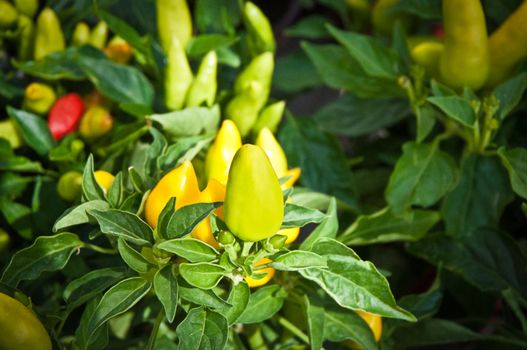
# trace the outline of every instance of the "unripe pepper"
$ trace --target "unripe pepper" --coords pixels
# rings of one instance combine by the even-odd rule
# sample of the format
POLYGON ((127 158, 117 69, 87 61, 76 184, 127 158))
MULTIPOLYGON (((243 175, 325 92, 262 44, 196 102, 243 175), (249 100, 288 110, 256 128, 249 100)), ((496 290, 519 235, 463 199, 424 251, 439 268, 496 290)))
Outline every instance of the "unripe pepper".
POLYGON ((177 38, 173 38, 170 47, 168 51, 165 75, 165 101, 166 107, 170 110, 177 110, 182 108, 184 104, 188 90, 193 80, 193 76, 185 51, 180 42, 177 38))
POLYGON ((392 33, 395 24, 398 20, 404 28, 408 29, 411 24, 411 17, 404 13, 392 11, 391 7, 397 4, 400 0, 378 0, 373 7, 372 12, 372 24, 375 31, 388 35, 392 33))
POLYGON ((173 38, 177 38, 179 41, 183 50, 186 48, 188 42, 192 36, 192 18, 186 0, 156 0, 157 28, 161 45, 165 53, 169 52, 172 45, 173 38))
POLYGON ((43 350, 52 350, 52 345, 49 336, 42 324, 32 311, 31 311, 19 301, 5 294, 0 293, 0 328, 2 331, 2 335, 0 338, 0 349, 20 349, 43 350))
POLYGON ((428 42, 423 42, 413 47, 410 52, 413 61, 420 66, 424 67, 429 77, 438 79, 439 75, 439 61, 444 49, 444 45, 442 43, 435 41, 426 41, 428 42))
POLYGON ((17 22, 18 16, 18 12, 12 4, 6 0, 0 0, 0 29, 9 29, 14 27, 17 22))
POLYGON ((35 31, 35 27, 32 19, 26 15, 20 14, 18 18, 18 26, 20 31, 19 38, 18 52, 18 56, 20 60, 28 60, 32 58, 33 52, 35 31))
POLYGON ((197 73, 190 87, 186 97, 186 106, 191 107, 200 105, 204 102, 209 107, 213 105, 215 100, 218 85, 217 84, 217 68, 218 60, 215 51, 210 51, 203 59, 200 65, 197 73))
POLYGON ((37 0, 15 0, 14 2, 17 9, 20 13, 30 18, 34 17, 38 9, 39 5, 39 1, 37 0))
POLYGON ((263 93, 263 87, 258 81, 252 81, 250 85, 243 91, 235 96, 228 104, 225 111, 227 118, 231 119, 236 125, 242 137, 247 136, 258 118, 258 112, 260 108, 261 101, 261 97, 263 93))
POLYGON ((457 89, 465 87, 469 87, 475 90, 483 86, 487 79, 489 71, 489 50, 484 12, 479 0, 443 0, 443 18, 445 34, 444 39, 444 50, 440 57, 439 68, 442 82, 451 87, 457 89))
POLYGON ((98 170, 94 172, 94 174, 95 178, 100 187, 102 188, 104 193, 107 193, 112 185, 115 178, 112 174, 106 171, 102 170, 98 170))
POLYGON ((82 191, 82 174, 77 171, 68 171, 61 176, 57 184, 57 192, 62 199, 69 202, 73 202, 81 197, 82 191))
POLYGON ((80 120, 84 112, 84 103, 81 97, 75 93, 70 93, 63 96, 58 99, 51 109, 48 118, 48 126, 55 140, 59 140, 66 135, 75 131, 80 120))
POLYGON ((224 204, 225 223, 231 232, 244 241, 259 241, 275 234, 280 228, 284 214, 284 203, 280 184, 271 164, 264 151, 258 146, 248 144, 241 147, 235 155, 229 173, 224 204))
POLYGON ((110 41, 104 50, 105 54, 111 61, 122 64, 125 64, 129 62, 133 54, 133 49, 131 45, 123 39, 121 37, 115 36, 110 41))
POLYGON ((42 10, 37 19, 34 55, 35 60, 38 60, 53 52, 65 50, 65 42, 64 37, 59 20, 55 12, 50 8, 48 7, 42 10))
POLYGON ((8 249, 11 240, 9 235, 4 229, 0 228, 0 254, 4 252, 8 249))
POLYGON ((256 135, 265 127, 269 128, 270 131, 275 133, 281 120, 285 109, 285 101, 279 101, 269 105, 262 110, 255 124, 253 125, 252 130, 253 134, 256 135))
POLYGON ((108 28, 107 24, 103 21, 99 21, 97 25, 91 30, 89 39, 88 43, 97 48, 102 50, 105 46, 108 38, 108 28))
POLYGON ((237 77, 234 86, 234 90, 236 94, 244 93, 255 81, 260 85, 262 89, 257 99, 257 104, 256 108, 259 110, 264 105, 268 98, 270 90, 274 66, 274 58, 272 52, 266 52, 254 58, 237 77))
MULTIPOLYGON (((245 276, 245 280, 250 288, 258 287, 264 285, 270 281, 273 277, 275 273, 275 269, 271 267, 267 267, 259 270, 255 270, 254 273, 261 274, 266 274, 262 278, 256 279, 249 276, 245 276)), ((253 266, 258 267, 272 262, 269 258, 263 258, 256 262, 255 262, 253 266)))
POLYGON ((72 38, 72 45, 75 46, 81 46, 88 43, 90 39, 90 29, 87 23, 81 21, 77 23, 74 30, 72 38))
POLYGON ((229 169, 235 154, 242 145, 241 136, 235 124, 230 120, 224 120, 218 132, 213 144, 208 151, 205 162, 205 168, 206 178, 209 180, 214 179, 223 184, 227 184, 229 169))
POLYGON ((102 136, 109 132, 112 128, 113 124, 113 118, 110 113, 109 110, 101 106, 93 106, 88 108, 82 117, 80 122, 79 129, 79 133, 84 139, 89 140, 93 140, 102 136))
POLYGON ((507 18, 495 32, 493 32, 489 39, 490 63, 490 74, 486 85, 490 87, 494 87, 510 77, 511 74, 519 62, 527 57, 527 2, 523 1, 516 11, 507 18))
POLYGON ((249 32, 250 46, 256 54, 268 51, 273 52, 275 51, 275 41, 271 25, 269 21, 262 11, 257 6, 251 2, 246 2, 244 6, 243 16, 244 22, 249 32))
POLYGON ((56 95, 52 87, 46 84, 34 82, 28 85, 25 90, 24 95, 24 99, 23 104, 24 108, 32 112, 42 115, 46 114, 54 104, 56 100, 56 95))
POLYGON ((6 139, 9 143, 12 149, 16 149, 22 145, 22 139, 19 134, 17 130, 13 121, 9 119, 0 121, 0 138, 6 139))

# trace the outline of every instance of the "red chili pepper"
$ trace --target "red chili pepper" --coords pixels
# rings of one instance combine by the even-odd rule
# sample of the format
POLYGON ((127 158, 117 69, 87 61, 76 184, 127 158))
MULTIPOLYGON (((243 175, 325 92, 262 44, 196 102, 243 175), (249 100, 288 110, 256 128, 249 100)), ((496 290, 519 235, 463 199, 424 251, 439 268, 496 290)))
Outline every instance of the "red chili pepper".
POLYGON ((51 108, 48 119, 48 126, 55 140, 59 140, 66 135, 75 131, 84 112, 85 107, 81 96, 75 93, 70 93, 59 98, 51 108))

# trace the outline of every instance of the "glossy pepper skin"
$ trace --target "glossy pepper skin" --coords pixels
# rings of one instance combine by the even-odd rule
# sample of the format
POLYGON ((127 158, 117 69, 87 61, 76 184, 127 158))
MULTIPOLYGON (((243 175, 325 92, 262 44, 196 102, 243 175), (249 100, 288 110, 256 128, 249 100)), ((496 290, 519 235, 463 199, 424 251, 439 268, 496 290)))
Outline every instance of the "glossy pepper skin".
POLYGON ((285 109, 285 101, 279 101, 265 107, 259 115, 257 120, 253 126, 252 129, 253 134, 256 135, 265 127, 269 128, 270 131, 275 133, 281 120, 285 109))
POLYGON ((180 43, 183 50, 186 48, 188 42, 192 36, 192 18, 186 0, 156 0, 157 28, 160 41, 162 47, 165 52, 169 52, 173 38, 177 38, 180 43))
POLYGON ((6 0, 0 0, 0 29, 9 29, 15 26, 17 22, 18 16, 18 12, 12 4, 6 0))
POLYGON ((523 1, 514 13, 513 12, 489 38, 490 64, 490 74, 486 85, 490 87, 494 87, 509 78, 517 64, 522 60, 527 57, 527 2, 523 1))
POLYGON ((377 315, 365 312, 360 310, 356 310, 355 312, 367 323, 371 330, 373 334, 376 341, 379 342, 380 339, 382 334, 382 317, 377 315))
POLYGON ((70 43, 74 46, 81 46, 88 43, 90 39, 90 29, 87 23, 81 21, 77 23, 74 30, 72 38, 72 43, 70 43))
POLYGON ((485 18, 482 6, 479 0, 443 0, 444 44, 444 49, 440 57, 439 68, 442 82, 454 89, 460 89, 466 86, 476 90, 483 86, 488 77, 489 71, 489 50, 485 18))
POLYGON ((133 49, 131 45, 123 39, 121 37, 115 36, 110 41, 104 50, 105 54, 111 61, 122 64, 127 64, 131 60, 133 53, 133 49))
MULTIPOLYGON (((250 288, 253 288, 265 285, 272 279, 275 273, 275 269, 271 267, 266 267, 266 268, 255 270, 254 273, 261 274, 266 274, 262 278, 256 279, 246 275, 245 280, 250 288)), ((253 266, 258 267, 272 262, 269 258, 263 258, 256 262, 255 262, 253 266)))
POLYGON ((36 26, 36 31, 34 53, 34 59, 38 60, 53 52, 65 50, 65 42, 63 32, 58 18, 55 12, 50 8, 48 7, 42 10, 37 19, 36 26))
POLYGON ((88 43, 95 47, 99 49, 103 49, 105 47, 108 37, 108 28, 107 24, 103 21, 99 21, 95 27, 91 30, 89 38, 88 43))
POLYGON ((96 180, 99 185, 103 189, 104 193, 107 193, 112 185, 115 178, 114 175, 106 171, 102 170, 98 170, 94 172, 94 175, 96 180))
POLYGON ((184 105, 188 90, 193 80, 193 75, 184 49, 178 38, 173 38, 170 46, 168 50, 167 61, 165 72, 165 101, 166 107, 170 110, 180 110, 184 105))
POLYGON ((247 136, 250 132, 251 129, 257 120, 258 116, 258 111, 260 110, 261 98, 264 88, 258 81, 252 81, 245 90, 235 96, 228 104, 225 111, 226 116, 235 123, 242 137, 247 136))
POLYGON ((205 169, 207 180, 214 179, 223 184, 227 184, 228 175, 231 163, 238 149, 242 146, 242 142, 240 134, 234 122, 230 120, 225 120, 219 130, 214 142, 208 151, 205 162, 205 169))
POLYGON ((44 350, 52 350, 52 345, 49 336, 39 319, 25 306, 17 300, 5 294, 0 293, 0 328, 2 331, 2 335, 0 338, 0 349, 21 349, 44 350))
POLYGON ((93 140, 98 138, 108 133, 112 129, 113 123, 113 118, 111 115, 109 110, 101 106, 93 106, 88 108, 82 117, 80 122, 79 129, 79 134, 86 140, 93 140))
POLYGON ((218 59, 215 51, 210 51, 202 60, 197 73, 189 89, 187 96, 186 105, 187 107, 198 106, 204 104, 209 107, 214 104, 218 85, 217 84, 217 71, 218 59))
POLYGON ((242 93, 248 89, 256 81, 262 88, 257 100, 257 106, 258 110, 264 105, 268 98, 270 90, 274 66, 274 55, 270 52, 266 52, 260 55, 259 55, 252 60, 238 76, 234 85, 234 90, 236 94, 242 93))
POLYGON ((425 70, 429 77, 437 79, 439 76, 439 61, 442 54, 444 50, 444 46, 442 43, 435 41, 426 41, 416 45, 411 49, 410 53, 413 61, 417 64, 425 68, 425 70))
POLYGON ((248 30, 250 39, 249 42, 252 51, 257 54, 268 51, 273 52, 275 51, 275 42, 271 24, 265 15, 256 5, 251 2, 246 2, 244 6, 243 13, 244 22, 248 30))
POLYGON ((59 179, 57 186, 57 192, 61 198, 68 202, 72 202, 80 198, 82 193, 82 174, 77 171, 68 171, 62 175, 59 179))
POLYGON ((233 234, 245 241, 258 241, 272 236, 277 233, 283 220, 284 212, 284 203, 279 181, 265 152, 258 146, 247 144, 239 149, 233 160, 229 173, 224 204, 224 217, 226 225, 233 234))
POLYGON ((46 114, 54 104, 56 100, 56 96, 55 92, 52 87, 46 84, 34 82, 27 86, 24 92, 24 99, 23 103, 24 107, 32 112, 42 115, 46 114))
POLYGON ((80 120, 84 112, 84 103, 80 95, 74 93, 70 93, 63 96, 58 99, 50 110, 48 118, 48 126, 55 140, 59 140, 66 135, 75 131, 80 120))
POLYGON ((8 141, 12 149, 18 149, 22 144, 22 140, 13 121, 9 119, 0 121, 0 138, 5 139, 8 141))

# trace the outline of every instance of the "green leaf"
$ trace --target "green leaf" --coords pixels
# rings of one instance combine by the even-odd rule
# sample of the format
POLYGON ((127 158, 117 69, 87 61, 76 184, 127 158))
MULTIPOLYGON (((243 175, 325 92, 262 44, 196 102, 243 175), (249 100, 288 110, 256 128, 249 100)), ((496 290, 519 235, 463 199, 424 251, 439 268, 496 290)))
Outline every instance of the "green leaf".
POLYGON ((425 207, 431 206, 441 199, 455 185, 456 177, 456 169, 455 164, 451 157, 437 148, 437 144, 418 144, 410 142, 403 145, 403 156, 398 160, 390 179, 385 194, 386 199, 392 210, 396 213, 401 213, 412 205, 417 205, 425 207))
POLYGON ((155 114, 148 116, 149 119, 159 123, 167 134, 176 138, 189 136, 208 135, 212 135, 216 133, 220 120, 220 110, 218 105, 211 107, 191 107, 178 111, 161 114, 155 114))
POLYGON ((527 281, 524 277, 525 273, 524 268, 527 262, 516 242, 509 236, 499 231, 489 228, 480 228, 472 232, 471 236, 459 240, 440 233, 430 235, 420 241, 413 243, 408 247, 410 252, 434 264, 439 265, 457 274, 483 291, 490 292, 501 292, 508 289, 516 290, 519 295, 527 296, 527 281))
POLYGON ((239 322, 237 321, 244 311, 248 305, 251 293, 248 285, 244 282, 240 282, 232 285, 227 301, 231 306, 224 310, 220 312, 227 320, 229 325, 232 325, 239 322))
POLYGON ((413 241, 421 239, 441 218, 440 214, 436 211, 424 210, 409 210, 400 215, 396 215, 387 208, 383 209, 370 215, 360 215, 353 224, 345 230, 338 239, 347 245, 367 245, 377 243, 383 243, 395 241, 413 241))
POLYGON ((153 232, 150 226, 137 216, 131 213, 115 209, 110 209, 105 211, 91 210, 88 213, 96 219, 100 226, 101 231, 106 234, 117 237, 120 237, 130 242, 141 246, 150 244, 153 240, 153 232))
POLYGON ((286 56, 277 58, 272 81, 273 88, 281 92, 288 94, 296 93, 303 90, 323 85, 322 79, 319 75, 315 67, 303 50, 298 50, 286 56))
POLYGON ((442 20, 442 12, 441 3, 436 1, 416 0, 402 0, 399 1, 389 8, 389 13, 398 12, 406 12, 424 19, 433 20, 442 20))
POLYGON ((191 262, 211 262, 218 259, 219 253, 216 249, 200 240, 191 238, 182 238, 180 239, 174 239, 162 242, 157 245, 158 248, 179 256, 191 262))
POLYGON ((277 257, 273 259, 271 266, 278 270, 285 271, 296 271, 307 268, 312 267, 327 268, 327 259, 312 252, 300 250, 295 250, 286 253, 277 257))
POLYGON ((490 157, 478 155, 472 155, 464 160, 459 182, 453 190, 446 196, 441 209, 447 233, 458 237, 467 236, 475 229, 482 226, 493 226, 497 225, 506 206, 513 198, 506 172, 497 157, 490 157))
POLYGON ((203 55, 209 52, 209 51, 213 51, 223 47, 227 47, 235 44, 239 38, 220 34, 201 34, 203 35, 198 35, 191 38, 186 47, 189 57, 198 57, 203 55))
POLYGON ((161 212, 158 217, 157 226, 157 233, 160 238, 167 239, 168 237, 168 233, 167 231, 168 225, 172 216, 175 211, 176 197, 171 197, 161 212))
POLYGON ((89 217, 87 213, 88 210, 95 210, 104 211, 110 208, 107 202, 100 200, 92 200, 87 202, 79 204, 79 205, 66 212, 59 218, 58 218, 53 227, 53 232, 56 232, 68 227, 88 223, 90 222, 89 217))
POLYGON ((289 37, 301 37, 311 39, 315 39, 328 38, 329 34, 326 28, 326 24, 327 24, 329 20, 327 17, 315 14, 315 15, 306 16, 285 30, 285 34, 289 37))
POLYGON ((311 350, 318 350, 322 349, 323 342, 325 338, 324 334, 325 322, 325 309, 320 305, 313 300, 313 301, 307 296, 309 295, 304 295, 304 299, 306 315, 307 323, 309 332, 310 346, 311 350))
POLYGON ((121 205, 124 199, 125 191, 123 181, 123 176, 121 171, 115 177, 108 191, 107 196, 108 201, 112 207, 117 208, 121 205))
POLYGON ((441 285, 441 270, 439 270, 434 282, 426 292, 419 294, 411 294, 403 296, 398 302, 401 307, 403 307, 414 314, 420 321, 426 318, 430 318, 438 312, 443 300, 443 289, 441 285))
POLYGON ((315 209, 303 207, 295 204, 287 203, 284 210, 284 218, 280 229, 296 227, 302 227, 310 223, 319 223, 323 221, 326 217, 326 215, 319 211, 315 209))
POLYGON ((285 152, 290 165, 300 167, 302 171, 301 180, 303 185, 313 190, 335 196, 352 206, 356 206, 355 187, 353 177, 348 165, 348 161, 335 137, 320 130, 314 122, 304 118, 295 118, 289 117, 279 136, 279 140, 285 152))
POLYGON ((8 106, 7 111, 10 117, 16 124, 25 143, 33 149, 40 155, 47 155, 55 144, 55 142, 52 137, 45 119, 26 111, 16 109, 12 107, 8 106))
POLYGON ((337 214, 337 206, 335 198, 331 198, 327 210, 326 218, 322 221, 300 245, 300 249, 309 250, 315 241, 322 237, 335 238, 337 234, 339 226, 337 214))
POLYGON ((212 350, 220 350, 224 349, 228 336, 228 324, 226 319, 218 313, 200 307, 191 309, 184 320, 180 323, 176 329, 176 334, 179 340, 178 350, 199 350, 203 349, 212 350))
POLYGON ((215 294, 213 290, 208 290, 197 288, 191 286, 186 282, 182 279, 178 279, 178 290, 179 294, 183 300, 190 302, 197 305, 204 306, 220 311, 223 311, 232 306, 215 294))
POLYGON ((524 92, 527 87, 527 73, 523 72, 506 81, 494 89, 493 93, 499 101, 499 108, 496 115, 501 122, 511 113, 521 100, 524 92))
POLYGON ((133 270, 139 273, 146 273, 150 269, 156 267, 150 263, 143 255, 134 249, 123 239, 119 237, 118 242, 118 250, 121 257, 128 266, 133 270))
POLYGON ((446 96, 444 97, 428 97, 427 101, 439 108, 442 111, 449 117, 457 121, 463 125, 472 128, 475 126, 476 119, 476 115, 474 111, 469 102, 465 99, 461 97, 457 96, 446 96))
POLYGON ((336 89, 343 89, 354 93, 359 97, 375 97, 402 96, 403 92, 393 79, 376 78, 366 74, 357 60, 345 49, 336 45, 315 45, 303 42, 301 46, 304 50, 316 68, 320 77, 326 85, 336 89))
POLYGON ((106 200, 106 198, 103 190, 96 180, 94 173, 94 162, 93 155, 90 154, 84 168, 83 174, 83 178, 82 191, 85 198, 90 201, 93 200, 106 200))
MULTIPOLYGON (((17 68, 29 75, 39 77, 48 80, 59 80, 63 79, 74 80, 82 80, 86 78, 86 75, 79 65, 77 61, 80 49, 76 47, 72 47, 60 52, 54 52, 47 55, 42 59, 37 61, 27 61, 16 64, 17 68)), ((97 50, 93 50, 98 52, 100 57, 101 53, 97 50)))
POLYGON ((126 277, 125 269, 121 267, 113 267, 111 268, 104 268, 91 271, 72 281, 66 286, 63 292, 63 298, 68 304, 68 308, 72 309, 83 304, 119 281, 126 277))
POLYGON ((362 349, 368 350, 369 349, 376 350, 378 347, 375 341, 373 334, 368 325, 362 318, 355 313, 347 310, 334 308, 326 308, 324 322, 324 334, 326 339, 335 342, 340 342, 346 340, 351 340, 360 345, 362 349))
POLYGON ((153 102, 153 98, 154 90, 149 80, 136 68, 131 66, 114 63, 106 59, 97 59, 86 56, 79 56, 79 64, 89 79, 103 95, 119 103, 131 103, 151 106, 153 102))
POLYGON ((209 216, 212 211, 222 205, 222 202, 217 202, 213 203, 197 203, 188 205, 180 208, 173 213, 168 223, 166 235, 168 239, 178 238, 191 233, 196 226, 208 216, 209 216))
POLYGON ((298 271, 302 276, 318 285, 342 307, 354 310, 362 310, 386 317, 390 317, 410 321, 415 321, 415 317, 407 311, 397 306, 386 279, 375 267, 371 262, 361 260, 352 250, 341 243, 329 238, 321 238, 312 245, 312 251, 328 259, 328 268, 309 268, 298 271))
POLYGON ((397 64, 397 56, 392 50, 382 45, 379 41, 374 39, 370 36, 363 35, 355 32, 340 30, 328 24, 328 31, 334 36, 337 41, 341 43, 356 60, 368 76, 387 79, 388 80, 394 80, 398 77, 397 64))
POLYGON ((429 103, 425 103, 427 104, 417 106, 415 112, 417 124, 416 137, 416 142, 420 143, 425 140, 427 136, 431 133, 436 123, 436 114, 438 113, 429 103))
POLYGON ((20 250, 13 255, 9 263, 3 272, 0 281, 12 287, 16 287, 20 281, 37 279, 43 272, 50 271, 56 271, 64 268, 73 253, 80 250, 85 244, 75 234, 66 232, 51 236, 39 236, 32 245, 26 248, 20 250))
POLYGON ((171 323, 173 322, 176 314, 178 301, 178 288, 176 276, 174 274, 171 265, 167 265, 161 269, 155 274, 153 282, 156 295, 159 300, 163 306, 165 311, 165 315, 168 321, 171 323))
POLYGON ((512 187, 515 193, 524 198, 527 198, 527 150, 523 148, 516 148, 509 150, 502 147, 498 150, 498 154, 505 168, 507 169, 512 187))
POLYGON ((120 282, 108 290, 97 305, 90 318, 86 328, 86 332, 88 340, 95 331, 109 320, 114 317, 124 313, 130 309, 142 299, 147 294, 151 287, 151 283, 140 277, 131 277, 120 282))
POLYGON ((75 345, 82 350, 101 350, 107 348, 108 338, 108 326, 106 323, 100 327, 94 332, 86 333, 89 331, 88 324, 100 300, 100 297, 94 297, 86 306, 82 314, 80 322, 75 334, 75 345))
POLYGON ((210 263, 183 263, 179 265, 179 271, 181 275, 190 285, 203 289, 211 289, 215 287, 223 277, 226 271, 222 266, 210 263))
POLYGON ((393 125, 410 115, 410 109, 406 100, 395 98, 372 98, 362 99, 350 94, 345 94, 334 101, 326 105, 316 112, 313 117, 321 128, 335 134, 352 137, 362 136, 393 125))
POLYGON ((287 292, 279 285, 269 285, 257 289, 256 292, 252 293, 249 299, 247 306, 242 314, 238 319, 237 322, 243 324, 257 324, 269 319, 273 316, 282 308, 284 300, 287 296, 287 292))

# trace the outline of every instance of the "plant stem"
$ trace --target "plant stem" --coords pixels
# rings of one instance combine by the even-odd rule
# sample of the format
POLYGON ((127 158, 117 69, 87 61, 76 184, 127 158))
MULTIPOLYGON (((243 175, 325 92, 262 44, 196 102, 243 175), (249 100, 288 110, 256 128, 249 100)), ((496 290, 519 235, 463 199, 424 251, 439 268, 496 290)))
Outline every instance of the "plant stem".
POLYGON ((155 343, 161 322, 162 322, 165 316, 164 311, 164 309, 161 309, 156 318, 153 329, 152 329, 146 349, 154 349, 155 343))
POLYGON ((243 245, 241 255, 243 257, 248 256, 251 248, 253 246, 254 242, 243 242, 243 245))
POLYGON ((301 340, 307 344, 309 344, 309 338, 306 334, 293 324, 289 321, 283 317, 279 316, 278 319, 279 324, 283 326, 289 331, 296 336, 301 340))
POLYGON ((90 249, 97 252, 104 254, 106 254, 113 255, 117 253, 117 250, 114 248, 105 248, 95 245, 87 243, 85 243, 84 246, 84 248, 90 249))

